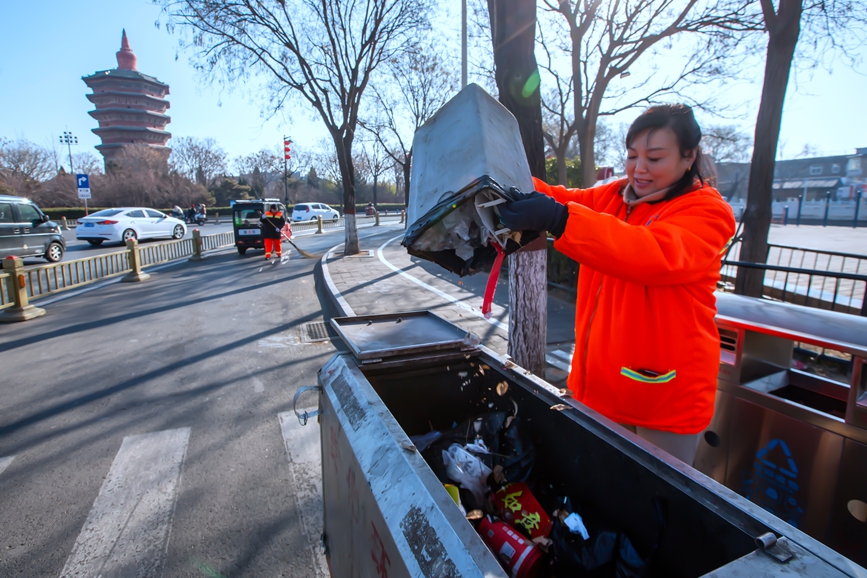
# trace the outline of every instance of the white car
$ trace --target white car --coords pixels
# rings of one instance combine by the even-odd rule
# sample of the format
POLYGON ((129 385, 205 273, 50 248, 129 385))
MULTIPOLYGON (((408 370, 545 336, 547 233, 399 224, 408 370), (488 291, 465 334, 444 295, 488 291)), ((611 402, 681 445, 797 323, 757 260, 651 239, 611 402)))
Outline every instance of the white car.
POLYGON ((180 219, 174 218, 154 209, 133 207, 105 209, 80 219, 76 228, 76 239, 84 240, 94 246, 98 246, 105 242, 125 242, 130 239, 170 238, 177 239, 183 238, 186 233, 186 225, 180 219))
POLYGON ((336 220, 340 217, 339 212, 327 205, 320 203, 310 202, 295 205, 292 212, 291 221, 295 222, 302 221, 316 221, 318 216, 321 216, 324 221, 336 220))

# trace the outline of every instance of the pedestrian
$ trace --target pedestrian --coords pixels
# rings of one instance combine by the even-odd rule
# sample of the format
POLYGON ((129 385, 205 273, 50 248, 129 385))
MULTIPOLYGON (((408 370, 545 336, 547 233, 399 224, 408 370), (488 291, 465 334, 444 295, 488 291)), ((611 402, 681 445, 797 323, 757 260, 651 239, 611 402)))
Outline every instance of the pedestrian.
POLYGON ((282 256, 281 231, 286 223, 282 212, 276 204, 271 204, 266 212, 260 219, 262 225, 261 229, 265 247, 265 256, 266 260, 270 259, 272 252, 275 252, 278 258, 282 256))
POLYGON ((689 106, 679 104, 650 107, 633 122, 626 135, 626 178, 588 189, 569 189, 533 179, 537 192, 521 195, 521 199, 500 205, 500 218, 508 229, 547 231, 555 237, 554 248, 581 264, 578 284, 575 329, 576 346, 567 382, 574 398, 691 465, 703 430, 708 426, 713 415, 719 360, 719 337, 714 318, 716 313, 714 293, 719 276, 721 256, 735 234, 734 212, 717 191, 707 184, 701 172, 701 131, 689 106))

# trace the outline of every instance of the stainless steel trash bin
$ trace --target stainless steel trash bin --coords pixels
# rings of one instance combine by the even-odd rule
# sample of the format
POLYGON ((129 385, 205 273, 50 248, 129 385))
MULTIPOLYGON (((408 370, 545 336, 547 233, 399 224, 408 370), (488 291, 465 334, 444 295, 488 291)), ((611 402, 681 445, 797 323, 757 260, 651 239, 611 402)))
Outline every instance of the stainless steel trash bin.
POLYGON ((428 311, 331 320, 352 352, 336 355, 319 371, 319 399, 326 554, 333 577, 451 576, 504 577, 506 573, 464 517, 408 437, 441 428, 482 412, 516 405, 537 449, 535 469, 556 490, 575 497, 627 533, 640 550, 657 539, 652 502, 661 498, 668 504, 669 518, 655 554, 652 576, 866 576, 864 569, 714 481, 569 398, 546 382, 477 344, 479 340, 428 311), (504 395, 496 385, 504 381, 509 385, 504 395))
POLYGON ((694 467, 862 565, 867 565, 867 358, 867 318, 728 294, 719 294, 717 323, 721 337, 721 358, 715 416, 700 444, 694 467), (795 357, 807 347, 817 351, 833 350, 836 372, 802 366, 795 357))

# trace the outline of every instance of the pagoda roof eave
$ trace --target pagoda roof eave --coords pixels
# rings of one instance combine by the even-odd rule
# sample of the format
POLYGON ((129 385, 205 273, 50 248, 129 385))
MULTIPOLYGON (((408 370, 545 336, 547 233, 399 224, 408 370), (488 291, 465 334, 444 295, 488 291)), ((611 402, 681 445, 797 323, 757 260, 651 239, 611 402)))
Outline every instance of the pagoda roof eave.
POLYGON ((101 151, 105 149, 113 149, 127 147, 147 147, 159 150, 172 150, 170 146, 145 143, 107 143, 96 145, 94 148, 101 151))
POLYGON ((139 93, 134 93, 126 91, 110 91, 112 90, 95 93, 89 93, 85 96, 93 103, 101 97, 104 96, 122 96, 126 97, 133 96, 140 97, 154 102, 164 106, 169 109, 172 103, 164 98, 158 97, 152 95, 139 93))
POLYGON ((120 125, 115 125, 116 126, 92 128, 93 134, 101 135, 101 133, 118 132, 147 132, 170 138, 171 134, 170 132, 147 127, 120 125))
POLYGON ((107 79, 121 79, 142 80, 168 89, 168 85, 151 76, 143 74, 137 71, 117 69, 110 69, 108 70, 98 71, 91 75, 82 77, 82 79, 89 87, 91 82, 101 82, 107 79))
POLYGON ((128 108, 114 107, 112 108, 106 108, 93 110, 88 112, 89 115, 98 120, 98 116, 102 113, 114 113, 135 114, 139 114, 147 116, 156 117, 162 120, 163 119, 170 123, 171 118, 170 116, 157 112, 140 109, 128 108))

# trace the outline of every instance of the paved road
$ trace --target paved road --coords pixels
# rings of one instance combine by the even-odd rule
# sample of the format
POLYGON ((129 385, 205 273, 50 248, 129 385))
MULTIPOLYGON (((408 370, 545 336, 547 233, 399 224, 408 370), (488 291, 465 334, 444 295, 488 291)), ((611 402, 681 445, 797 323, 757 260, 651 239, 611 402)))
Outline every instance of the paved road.
MULTIPOLYGON (((313 277, 320 261, 292 254, 285 262, 268 265, 260 255, 241 257, 230 249, 199 263, 183 263, 151 271, 152 279, 140 284, 116 283, 49 304, 47 316, 22 324, 0 326, 0 497, 0 576, 123 575, 164 576, 316 576, 324 573, 318 549, 318 431, 313 424, 303 429, 286 415, 297 387, 315 383, 317 370, 336 351, 333 342, 304 343, 302 324, 325 320, 332 308, 313 277)), ((342 241, 342 233, 306 236, 297 240, 304 249, 318 254, 342 241)), ((370 227, 359 232, 362 237, 384 230, 370 227)))

